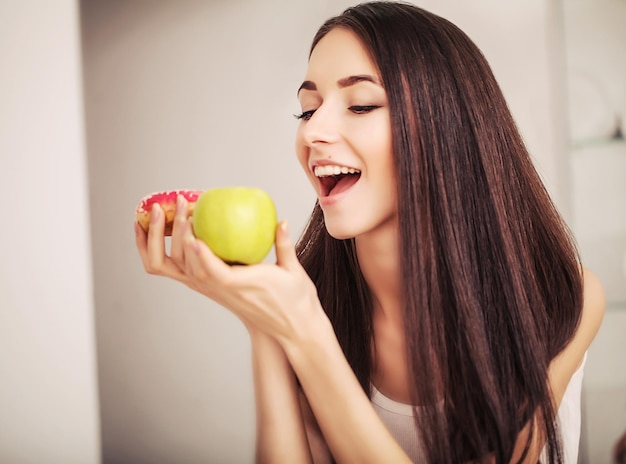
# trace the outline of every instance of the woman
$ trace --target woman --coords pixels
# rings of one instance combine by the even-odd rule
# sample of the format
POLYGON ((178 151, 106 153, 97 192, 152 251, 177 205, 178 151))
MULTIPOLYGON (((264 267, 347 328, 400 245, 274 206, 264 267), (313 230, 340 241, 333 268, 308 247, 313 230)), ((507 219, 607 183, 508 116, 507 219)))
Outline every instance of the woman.
POLYGON ((305 79, 297 92, 302 108, 296 139, 296 153, 319 198, 296 253, 284 222, 276 233, 276 264, 229 268, 193 237, 184 199, 179 200, 169 256, 165 253, 162 212, 156 207, 147 236, 136 226, 137 244, 147 272, 177 279, 234 312, 248 328, 252 342, 258 428, 258 460, 265 462, 537 462, 543 449, 548 462, 562 462, 577 445, 577 427, 556 420, 560 402, 577 405, 585 353, 601 323, 604 302, 600 285, 591 273, 581 268, 574 244, 539 179, 487 63, 475 45, 454 24, 416 7, 400 3, 374 2, 357 6, 326 22, 314 38, 305 79))

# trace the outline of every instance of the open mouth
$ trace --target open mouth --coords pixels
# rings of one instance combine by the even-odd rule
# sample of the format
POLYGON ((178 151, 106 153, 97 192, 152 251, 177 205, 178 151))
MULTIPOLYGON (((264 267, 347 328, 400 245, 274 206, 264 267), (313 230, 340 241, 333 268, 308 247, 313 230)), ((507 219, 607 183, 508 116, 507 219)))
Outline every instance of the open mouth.
POLYGON ((315 176, 319 179, 321 187, 321 194, 325 197, 343 192, 347 190, 355 184, 359 180, 361 173, 358 169, 350 168, 344 166, 332 165, 327 165, 325 166, 316 166, 314 169, 315 176))

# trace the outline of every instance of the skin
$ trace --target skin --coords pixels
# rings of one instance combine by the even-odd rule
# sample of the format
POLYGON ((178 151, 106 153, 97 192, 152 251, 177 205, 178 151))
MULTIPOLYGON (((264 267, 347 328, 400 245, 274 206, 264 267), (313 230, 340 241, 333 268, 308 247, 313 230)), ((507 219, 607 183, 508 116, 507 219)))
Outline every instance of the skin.
MULTIPOLYGON (((147 233, 135 224, 137 247, 147 273, 175 279, 232 311, 248 329, 252 343, 257 415, 257 458, 259 462, 329 462, 331 453, 338 462, 410 462, 375 412, 344 357, 331 325, 318 300, 316 289, 299 263, 285 222, 278 225, 275 243, 277 262, 248 266, 229 266, 213 255, 206 245, 194 238, 185 198, 179 198, 172 234, 170 256, 166 254, 163 232, 164 214, 158 206, 153 207, 151 227, 147 233), (301 391, 296 385, 295 374, 300 381, 301 391)), ((323 38, 312 53, 305 81, 298 94, 304 114, 296 134, 296 154, 320 200, 329 232, 338 238, 355 237, 359 263, 374 300, 374 343, 377 349, 372 382, 382 393, 398 401, 408 402, 410 397, 400 305, 400 290, 397 286, 400 260, 397 238, 397 216, 389 117, 384 89, 380 86, 376 67, 356 37, 350 32, 336 28, 323 38), (330 163, 360 169, 361 177, 350 189, 336 196, 327 197, 311 167, 330 163), (351 76, 369 76, 354 80, 351 76)), ((569 344, 550 366, 549 380, 557 407, 570 379, 580 364, 601 323, 604 307, 602 288, 594 275, 584 270, 585 303, 579 328, 569 344)), ((534 442, 526 462, 536 462, 544 443, 540 436, 534 442)), ((526 433, 525 429, 520 435, 515 456, 521 455, 526 433)))
POLYGON ((377 235, 393 236, 397 227, 397 207, 394 166, 392 156, 391 126, 386 94, 376 70, 363 48, 355 44, 352 34, 341 29, 335 29, 318 44, 310 57, 308 71, 303 84, 298 93, 303 115, 296 134, 295 146, 298 159, 318 196, 324 214, 326 226, 331 235, 339 239, 354 237, 360 240, 377 235), (314 165, 327 164, 356 168, 362 172, 358 182, 347 191, 339 194, 326 195, 320 181, 313 172, 314 165))
POLYGON ((380 83, 378 72, 365 50, 351 32, 336 28, 323 38, 312 52, 305 81, 308 85, 297 92, 303 113, 314 111, 310 117, 301 121, 296 136, 296 151, 298 159, 318 196, 329 233, 337 239, 355 237, 358 257, 362 272, 374 295, 374 319, 378 359, 374 382, 381 392, 398 401, 409 400, 408 372, 406 368, 402 317, 400 313, 399 262, 397 235, 397 203, 392 148, 390 119, 385 90, 380 83), (338 195, 324 196, 320 181, 313 173, 312 167, 324 162, 354 167, 361 171, 360 181, 347 191, 338 195), (368 80, 347 80, 352 76, 367 76, 368 80), (374 107, 371 111, 363 112, 362 107, 374 107))

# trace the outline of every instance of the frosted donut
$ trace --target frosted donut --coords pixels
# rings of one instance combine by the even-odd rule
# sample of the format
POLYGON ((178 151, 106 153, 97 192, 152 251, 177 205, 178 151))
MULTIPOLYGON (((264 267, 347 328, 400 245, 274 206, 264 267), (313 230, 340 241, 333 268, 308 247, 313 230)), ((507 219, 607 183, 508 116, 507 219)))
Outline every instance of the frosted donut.
POLYGON ((203 192, 202 190, 182 190, 176 190, 157 192, 145 196, 138 204, 135 211, 136 220, 144 231, 148 231, 150 225, 152 208, 154 204, 159 204, 165 215, 165 223, 164 236, 171 236, 174 218, 176 211, 176 201, 178 195, 182 195, 187 201, 189 205, 188 215, 191 216, 193 209, 198 198, 203 192))

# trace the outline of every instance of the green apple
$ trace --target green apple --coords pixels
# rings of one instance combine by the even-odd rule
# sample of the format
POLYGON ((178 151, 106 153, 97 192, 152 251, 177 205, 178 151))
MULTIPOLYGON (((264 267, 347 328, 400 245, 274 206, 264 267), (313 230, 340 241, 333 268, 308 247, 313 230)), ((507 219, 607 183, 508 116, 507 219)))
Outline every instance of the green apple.
POLYGON ((270 251, 274 243, 277 224, 277 213, 271 197, 264 191, 258 188, 244 187, 226 187, 206 190, 198 199, 193 210, 193 228, 195 236, 207 244, 214 254, 229 264, 255 264, 261 262, 270 251))

